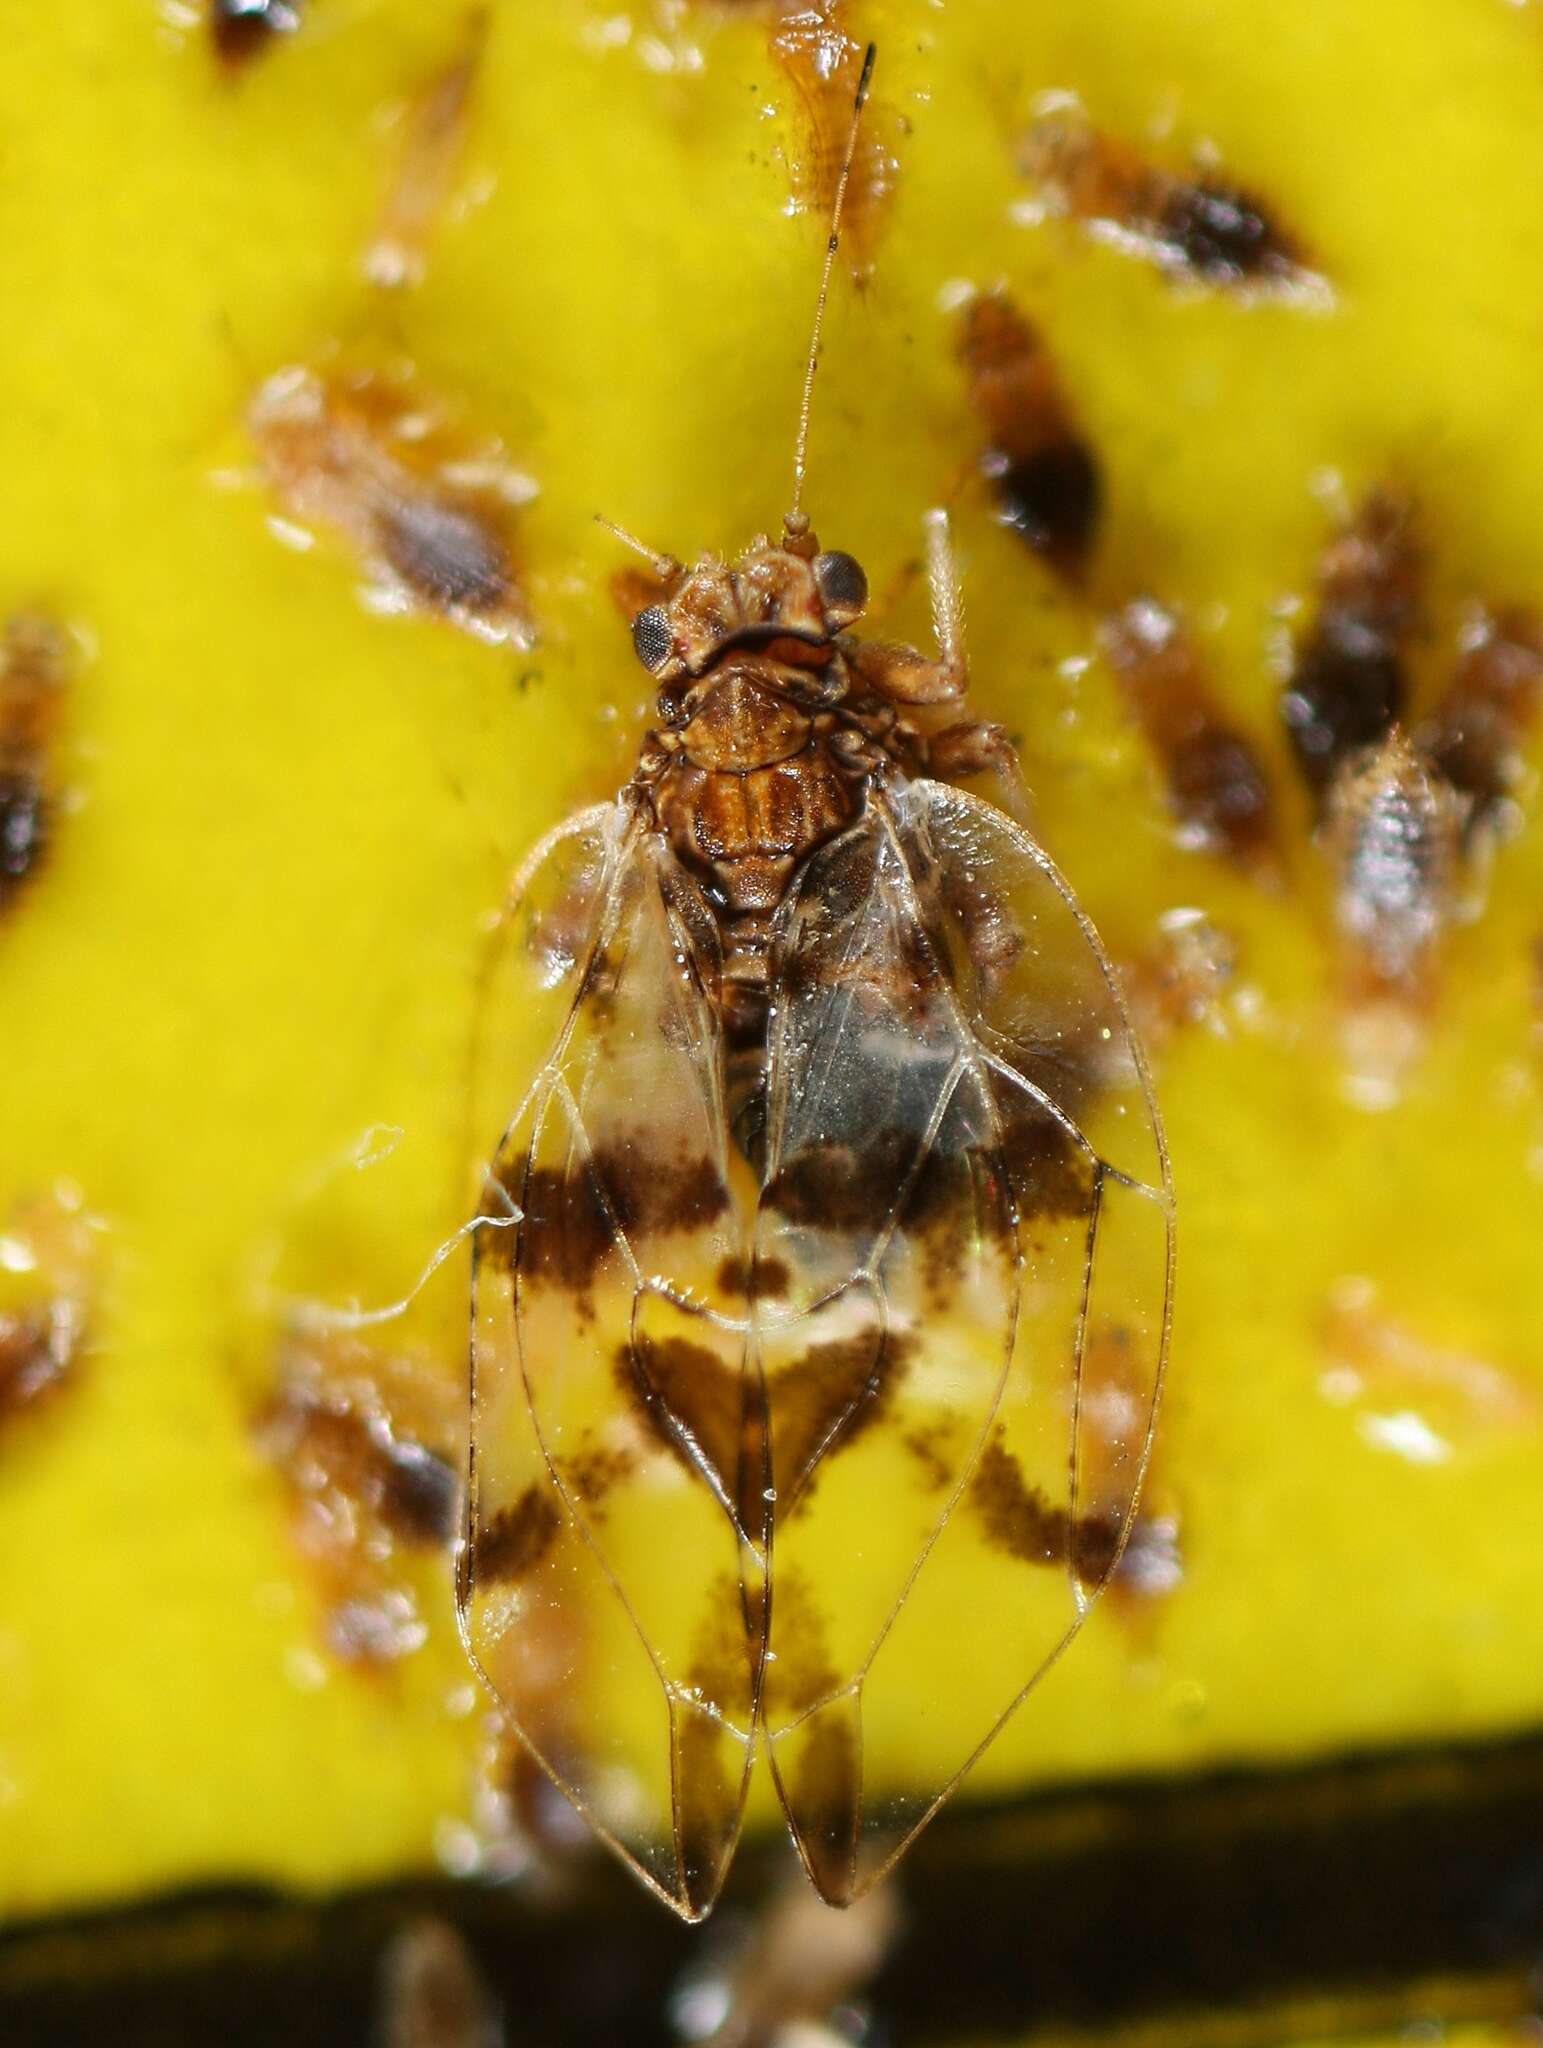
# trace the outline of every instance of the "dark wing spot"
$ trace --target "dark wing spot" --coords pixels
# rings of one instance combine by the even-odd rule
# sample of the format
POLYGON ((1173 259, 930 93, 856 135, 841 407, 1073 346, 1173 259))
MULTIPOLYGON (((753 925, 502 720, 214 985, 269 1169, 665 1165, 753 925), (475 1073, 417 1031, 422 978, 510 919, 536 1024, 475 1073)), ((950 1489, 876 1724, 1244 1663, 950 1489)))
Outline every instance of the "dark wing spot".
POLYGON ((730 1198, 718 1166, 706 1155, 672 1162, 660 1160, 656 1148, 641 1133, 635 1141, 620 1143, 595 1154, 595 1167, 621 1228, 631 1238, 700 1229, 717 1221, 730 1207, 730 1198))
POLYGON ((557 1509, 540 1484, 532 1483, 513 1504, 497 1512, 477 1533, 473 1547, 472 1572, 474 1581, 490 1584, 517 1582, 542 1562, 559 1533, 560 1519, 557 1509))
POLYGON ((981 1517, 988 1543, 1003 1553, 1025 1563, 1055 1565, 1071 1561, 1083 1583, 1095 1587, 1108 1577, 1118 1553, 1123 1524, 1116 1515, 1083 1516, 1073 1528, 1066 1509, 1052 1505, 1039 1490, 1026 1484, 1020 1463, 997 1436, 984 1450, 970 1487, 970 1499, 981 1517))
POLYGON ((795 1571, 779 1571, 776 1584, 774 1629, 777 1656, 767 1664, 763 1680, 767 1718, 774 1723, 796 1718, 833 1692, 839 1681, 830 1656, 825 1622, 806 1578, 795 1571))
POLYGON ((762 1202, 796 1226, 854 1235, 881 1227, 913 1172, 924 1165, 922 1140, 914 1130, 875 1130, 859 1151, 842 1144, 816 1143, 803 1146, 783 1163, 763 1192, 762 1202))
POLYGON ((1086 1216, 1092 1208, 1096 1163, 1061 1122, 1026 1091, 1003 1084, 999 1089, 1000 1150, 1020 1219, 1086 1216))
MULTIPOLYGON (((643 1333, 621 1349, 616 1366, 617 1381, 656 1441, 672 1452, 689 1470, 704 1471, 730 1502, 740 1500, 741 1453, 748 1424, 742 1380, 714 1352, 678 1337, 657 1340, 643 1333)), ((746 1458, 747 1467, 760 1461, 746 1458)))
POLYGON ((797 1509, 820 1462, 848 1446, 882 1418, 917 1348, 916 1339, 904 1333, 887 1332, 877 1326, 853 1337, 812 1345, 801 1357, 780 1368, 771 1379, 768 1391, 773 1440, 773 1475, 779 1520, 797 1509))
POLYGON ((715 1277, 718 1290, 729 1299, 747 1302, 778 1299, 785 1296, 791 1283, 791 1273, 784 1261, 774 1258, 747 1259, 740 1255, 731 1255, 722 1261, 715 1277))
POLYGON ((475 614, 496 612, 508 602, 513 588, 513 571, 506 545, 486 517, 473 508, 425 495, 395 499, 376 515, 381 551, 393 570, 423 602, 441 611, 458 610, 475 614))
POLYGON ((688 1905, 694 1914, 706 1914, 717 1894, 727 1859, 731 1853, 739 1805, 730 1760, 740 1761, 742 1752, 716 1720, 677 1701, 672 1704, 673 1759, 673 1810, 681 1881, 688 1905))
MULTIPOLYGON (((508 1229, 482 1234, 478 1256, 512 1258, 522 1284, 553 1284, 583 1295, 592 1285, 596 1273, 617 1242, 616 1228, 602 1201, 592 1173, 581 1165, 571 1174, 548 1168, 530 1168, 523 1155, 510 1169, 499 1167, 499 1179, 511 1201, 523 1212, 522 1220, 508 1229)), ((491 1213, 508 1214, 502 1206, 491 1213)))
MULTIPOLYGON (((671 1163, 660 1160, 641 1136, 635 1141, 620 1141, 593 1154, 587 1164, 577 1159, 571 1171, 529 1166, 525 1155, 498 1170, 498 1181, 510 1201, 524 1213, 521 1223, 492 1237, 514 1239, 513 1255, 522 1283, 549 1282, 583 1294, 620 1237, 635 1241, 675 1231, 693 1231, 718 1221, 731 1202, 719 1168, 706 1156, 671 1163)), ((493 1196, 485 1206, 489 1213, 507 1215, 508 1209, 493 1196)))
POLYGON ((628 1477, 635 1463, 628 1451, 602 1446, 589 1446, 573 1457, 562 1461, 560 1467, 562 1477, 570 1492, 590 1507, 599 1507, 614 1488, 628 1477))
POLYGON ((1027 1486, 1018 1460, 996 1439, 984 1449, 970 1489, 972 1499, 983 1520, 987 1539, 993 1546, 1019 1561, 1050 1564, 1064 1560, 1068 1521, 1064 1510, 1052 1507, 1038 1489, 1027 1486))
POLYGON ((945 1455, 946 1433, 939 1430, 928 1430, 918 1427, 902 1437, 903 1447, 918 1464, 922 1486, 929 1492, 940 1492, 953 1478, 954 1466, 951 1458, 945 1455))

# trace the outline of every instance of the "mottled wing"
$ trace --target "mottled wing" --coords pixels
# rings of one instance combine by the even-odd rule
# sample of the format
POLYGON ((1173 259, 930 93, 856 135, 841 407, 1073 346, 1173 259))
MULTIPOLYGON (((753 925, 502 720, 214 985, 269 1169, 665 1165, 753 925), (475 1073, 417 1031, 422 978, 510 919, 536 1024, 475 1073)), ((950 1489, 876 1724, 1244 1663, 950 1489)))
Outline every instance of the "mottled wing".
POLYGON ((616 808, 554 851, 555 875, 536 877, 543 908, 530 931, 567 1008, 552 1054, 498 1150, 485 1208, 515 1220, 479 1231, 473 1302, 473 1462, 460 1604, 469 1649, 529 1748, 587 1819, 685 1916, 698 1917, 715 1898, 740 1825, 762 1637, 763 1485, 757 1412, 745 1413, 743 1282, 749 1192, 731 1187, 720 1036, 709 993, 717 971, 714 921, 663 843, 616 808))
POLYGON ((755 1238, 756 1324, 775 1498, 773 1585, 762 1715, 779 1790, 810 1873, 826 1898, 847 1899, 899 1852, 1077 1627, 1126 1539, 1149 1442, 1166 1338, 1171 1206, 1160 1132, 1128 1021, 1096 938, 1045 855, 998 811, 955 789, 922 782, 871 804, 864 821, 807 862, 778 930, 769 1072, 766 1181, 755 1238))

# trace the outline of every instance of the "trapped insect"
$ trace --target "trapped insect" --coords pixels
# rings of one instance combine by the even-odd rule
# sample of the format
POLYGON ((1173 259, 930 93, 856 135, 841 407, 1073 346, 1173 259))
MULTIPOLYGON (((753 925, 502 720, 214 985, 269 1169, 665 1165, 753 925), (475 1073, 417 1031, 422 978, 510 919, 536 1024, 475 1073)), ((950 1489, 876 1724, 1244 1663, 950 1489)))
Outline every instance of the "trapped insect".
MULTIPOLYGON (((845 1904, 887 1869, 1072 1635, 1117 1564, 1135 1508, 1162 1373, 1171 1264, 1171 1198, 1164 1145, 1138 1045, 1100 942, 1047 857, 1007 815, 947 781, 1004 761, 1000 730, 939 712, 965 695, 962 627, 944 514, 926 518, 937 655, 856 638, 867 582, 853 557, 821 546, 800 508, 814 348, 796 443, 794 505, 777 540, 756 539, 736 561, 652 559, 654 595, 633 621, 634 652, 658 685, 657 719, 623 793, 550 834, 517 884, 518 967, 553 1047, 496 1150, 473 1261, 473 1463, 457 1596, 468 1651, 538 1761, 602 1837, 683 1917, 705 1916, 724 1882, 757 1758, 769 1767, 799 1854, 822 1897, 845 1904), (920 1774, 911 1759, 937 1688, 958 1753, 920 1774)), ((818 304, 824 310, 845 181, 838 188, 818 304)))

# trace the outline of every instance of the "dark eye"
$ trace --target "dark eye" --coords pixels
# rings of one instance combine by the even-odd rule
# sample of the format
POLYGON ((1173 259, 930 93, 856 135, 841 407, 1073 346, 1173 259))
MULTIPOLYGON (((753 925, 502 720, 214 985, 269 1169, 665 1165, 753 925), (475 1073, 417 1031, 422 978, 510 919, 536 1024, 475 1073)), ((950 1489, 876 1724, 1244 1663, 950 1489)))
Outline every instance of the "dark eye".
POLYGON ((845 552, 829 552, 818 555, 813 564, 813 573, 822 602, 830 611, 854 616, 862 610, 868 598, 868 587, 865 573, 855 558, 845 552))
POLYGON ((674 638, 663 606, 651 606, 640 613, 634 620, 632 631, 635 651, 643 666, 651 672, 657 671, 672 651, 674 638))

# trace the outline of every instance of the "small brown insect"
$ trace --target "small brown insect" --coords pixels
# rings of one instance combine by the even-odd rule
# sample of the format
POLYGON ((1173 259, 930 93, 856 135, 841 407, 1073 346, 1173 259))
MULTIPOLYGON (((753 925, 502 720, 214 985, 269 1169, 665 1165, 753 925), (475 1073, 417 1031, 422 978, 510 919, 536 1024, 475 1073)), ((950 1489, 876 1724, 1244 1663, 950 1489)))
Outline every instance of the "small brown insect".
POLYGON ((0 914, 6 911, 46 858, 57 812, 57 796, 51 786, 50 757, 62 712, 68 668, 67 643, 60 629, 41 615, 24 615, 11 620, 0 643, 0 914))
POLYGON ((1169 804, 1184 845, 1221 854, 1254 871, 1271 866, 1276 856, 1272 795, 1263 765, 1251 741, 1228 722, 1214 699, 1190 635, 1173 615, 1149 600, 1138 600, 1107 621, 1100 634, 1104 652, 1121 684, 1131 710, 1162 765, 1169 804))
POLYGON ((1124 981, 1129 1003, 1144 1043, 1155 1053, 1180 1031, 1201 1029, 1223 1036, 1229 1028, 1223 1002, 1237 970, 1236 942, 1198 909, 1181 908, 1163 914, 1154 943, 1125 964, 1124 981))
POLYGON ((304 529, 325 529, 352 544, 367 570, 369 600, 378 610, 430 612, 489 642, 529 647, 534 636, 515 568, 514 513, 534 488, 512 469, 497 442, 475 443, 453 424, 445 409, 410 376, 373 370, 294 366, 275 373, 262 384, 248 411, 248 426, 266 476, 287 520, 304 529))
POLYGON ((1337 875, 1337 919, 1361 973, 1371 986, 1415 997, 1425 989, 1433 947, 1449 919, 1457 859, 1458 807, 1445 780, 1434 773, 1398 727, 1339 775, 1331 795, 1326 824, 1327 840, 1337 875))
POLYGON ((1297 648, 1281 709, 1296 759, 1309 788, 1321 804, 1345 761, 1381 741, 1405 712, 1408 690, 1406 645, 1418 623, 1423 567, 1409 502, 1388 490, 1375 490, 1333 540, 1320 562, 1316 614, 1297 648))
POLYGON ((419 1647, 425 1632, 410 1578, 403 1568, 403 1553, 449 1548, 460 1513, 458 1440, 464 1426, 460 1391, 422 1358, 379 1353, 353 1335, 295 1331, 283 1347, 275 1390, 255 1419, 255 1439, 264 1456, 282 1473, 290 1493, 295 1541, 314 1569, 321 1591, 328 1648, 343 1662, 371 1668, 390 1664, 419 1647))
MULTIPOLYGON (((825 1900, 846 1904, 888 1868, 1074 1633, 1119 1563, 1146 1464, 1167 1334, 1173 1202, 1160 1123, 1117 983, 1091 927, 1043 851, 1001 811, 943 780, 1001 760, 1004 735, 962 714, 968 672, 945 514, 926 516, 936 653, 857 637, 868 581, 852 555, 820 545, 800 507, 819 313, 796 438, 794 503, 778 537, 687 565, 643 548, 653 581, 631 629, 634 652, 657 690, 656 717, 624 791, 552 832, 518 877, 503 995, 552 1045, 493 1155, 473 1264, 472 1467, 458 1600, 468 1652, 536 1759, 601 1836, 681 1915, 700 1919, 718 1897, 741 1826, 753 1761, 765 1761, 810 1879, 825 1900), (923 1672, 945 1673, 965 1730, 947 1767, 906 1778, 864 1760, 906 1755, 923 1672), (1032 1502, 1045 1540, 994 1545, 974 1501, 988 1459, 1014 1502, 1032 1502), (557 1653, 567 1679, 556 1733, 526 1704, 530 1664, 557 1653)), ((839 181, 818 306, 836 254, 844 178, 839 181)))
POLYGON ((1494 825, 1503 804, 1522 778, 1520 747, 1536 715, 1543 684, 1543 622, 1531 611, 1513 607, 1498 613, 1482 612, 1469 624, 1450 686, 1416 734, 1422 751, 1464 802, 1464 846, 1471 850, 1484 831, 1494 825))
POLYGON ((101 1228, 72 1189, 62 1188, 20 1207, 0 1233, 0 1425, 51 1402, 76 1377, 85 1348, 99 1276, 101 1228))
POLYGON ((1164 269, 1171 276, 1218 287, 1266 289, 1303 296, 1323 296, 1325 283, 1306 264, 1296 240, 1281 227, 1263 201, 1208 171, 1185 178, 1151 162, 1132 146, 1097 130, 1075 100, 1060 96, 1047 105, 1029 129, 1019 152, 1021 170, 1038 188, 1043 208, 1083 223, 1097 236, 1164 269))
POLYGON ((804 119, 805 143, 792 159, 794 200, 802 208, 830 216, 839 179, 847 178, 843 209, 843 237, 853 280, 860 284, 870 275, 874 251, 893 197, 899 170, 895 146, 898 121, 879 105, 872 105, 851 166, 843 161, 851 106, 864 60, 864 43, 848 32, 849 0, 780 0, 769 36, 770 53, 796 88, 804 119))
POLYGON ((280 38, 295 32, 300 27, 300 10, 297 0, 209 0, 208 24, 215 51, 223 63, 233 70, 246 65, 280 38))
POLYGON ((365 253, 364 270, 369 281, 385 289, 418 284, 424 272, 427 248, 452 199, 464 154, 473 94, 482 63, 489 23, 485 8, 470 16, 460 54, 424 84, 402 115, 398 161, 374 235, 365 253))
POLYGON ((965 372, 970 403, 986 429, 989 443, 979 462, 998 506, 998 517, 1061 574, 1075 581, 1083 575, 1096 540, 1103 507, 1103 479, 1097 453, 1076 423, 1045 340, 1004 292, 974 296, 961 314, 956 351, 965 372))

